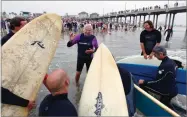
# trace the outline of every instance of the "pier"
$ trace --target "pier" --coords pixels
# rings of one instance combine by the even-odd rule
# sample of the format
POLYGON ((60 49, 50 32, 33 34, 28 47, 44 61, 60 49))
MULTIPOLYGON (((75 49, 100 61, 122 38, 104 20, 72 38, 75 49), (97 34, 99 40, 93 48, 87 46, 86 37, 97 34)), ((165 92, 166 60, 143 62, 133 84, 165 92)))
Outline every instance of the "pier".
POLYGON ((130 23, 135 24, 135 22, 140 21, 137 23, 140 28, 141 21, 141 18, 143 18, 143 22, 145 22, 146 16, 148 16, 148 19, 151 20, 150 17, 152 15, 153 15, 153 19, 152 20, 155 27, 156 29, 158 25, 158 21, 159 15, 164 14, 166 14, 165 23, 164 27, 165 29, 170 27, 173 28, 175 17, 176 14, 179 13, 183 13, 187 11, 187 6, 177 6, 169 8, 166 5, 165 8, 160 8, 148 9, 130 10, 128 10, 116 12, 109 13, 102 16, 100 16, 92 18, 85 18, 88 20, 104 21, 115 22, 119 22, 119 18, 121 23, 122 22, 122 18, 126 19, 124 23, 128 23, 126 22, 127 17, 130 17, 130 23), (139 20, 138 19, 139 16, 139 20))

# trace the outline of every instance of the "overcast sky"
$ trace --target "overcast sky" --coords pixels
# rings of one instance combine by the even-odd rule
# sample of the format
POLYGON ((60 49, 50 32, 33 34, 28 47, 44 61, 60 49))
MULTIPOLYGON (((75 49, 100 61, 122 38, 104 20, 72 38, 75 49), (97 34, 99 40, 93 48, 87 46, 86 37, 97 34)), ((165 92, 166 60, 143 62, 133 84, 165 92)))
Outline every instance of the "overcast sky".
MULTIPOLYGON (((100 14, 100 15, 107 13, 114 11, 125 10, 125 7, 130 10, 136 8, 134 7, 139 8, 151 6, 159 5, 162 7, 166 4, 168 4, 168 1, 2 1, 2 11, 11 12, 15 12, 19 14, 20 11, 28 11, 34 13, 41 13, 44 11, 52 13, 56 13, 63 16, 64 15, 67 13, 70 15, 76 15, 80 12, 85 11, 89 13, 89 14, 95 12, 100 14)), ((175 24, 186 24, 186 13, 180 13, 176 15, 175 24)), ((186 1, 178 1, 180 7, 186 5, 186 1)), ((160 21, 164 20, 165 16, 166 15, 162 15, 159 17, 159 21, 160 21)), ((170 6, 174 6, 172 5, 177 1, 169 1, 170 6)))

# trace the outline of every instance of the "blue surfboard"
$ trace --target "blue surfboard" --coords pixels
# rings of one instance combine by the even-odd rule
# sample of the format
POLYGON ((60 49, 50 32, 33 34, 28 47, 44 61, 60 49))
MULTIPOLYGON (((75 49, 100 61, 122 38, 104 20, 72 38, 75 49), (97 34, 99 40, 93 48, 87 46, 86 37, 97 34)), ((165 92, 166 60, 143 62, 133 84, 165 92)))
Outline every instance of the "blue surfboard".
MULTIPOLYGON (((133 74, 134 78, 138 81, 139 79, 150 80, 154 80, 156 77, 157 70, 158 68, 157 66, 145 65, 137 64, 121 63, 116 63, 119 64, 120 67, 125 69, 133 74)), ((182 69, 178 69, 177 72, 176 83, 177 81, 178 92, 179 94, 186 95, 186 70, 182 69)))

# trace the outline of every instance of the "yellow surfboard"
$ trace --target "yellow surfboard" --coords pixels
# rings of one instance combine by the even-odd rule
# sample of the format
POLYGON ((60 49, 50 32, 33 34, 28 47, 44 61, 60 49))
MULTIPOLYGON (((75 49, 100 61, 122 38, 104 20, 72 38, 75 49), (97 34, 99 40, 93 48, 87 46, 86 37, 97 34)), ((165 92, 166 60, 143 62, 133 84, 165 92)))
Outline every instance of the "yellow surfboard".
MULTIPOLYGON (((43 79, 48 70, 48 66, 49 66, 54 55, 61 35, 62 25, 62 21, 60 16, 56 14, 45 14, 33 20, 26 25, 20 30, 8 41, 3 45, 2 50, 2 87, 9 89, 10 91, 19 96, 29 100, 35 100, 36 96, 43 81, 43 79)), ((28 109, 23 107, 11 105, 3 104, 2 107, 2 116, 28 116, 28 109)))

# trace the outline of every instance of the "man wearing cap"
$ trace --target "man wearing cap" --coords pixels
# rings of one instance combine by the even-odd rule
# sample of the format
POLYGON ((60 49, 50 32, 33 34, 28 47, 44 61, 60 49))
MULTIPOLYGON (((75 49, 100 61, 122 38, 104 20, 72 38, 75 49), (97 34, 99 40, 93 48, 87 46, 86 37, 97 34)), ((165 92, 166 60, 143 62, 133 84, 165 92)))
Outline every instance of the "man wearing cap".
POLYGON ((147 81, 140 79, 138 83, 139 83, 140 87, 146 91, 150 91, 157 94, 161 96, 160 101, 167 106, 171 108, 170 102, 172 98, 176 96, 178 92, 178 90, 176 84, 176 71, 178 67, 177 66, 174 61, 170 59, 167 55, 166 49, 162 46, 156 46, 155 48, 154 46, 153 53, 154 55, 157 59, 162 61, 159 67, 158 68, 157 74, 155 80, 149 81, 147 81))

